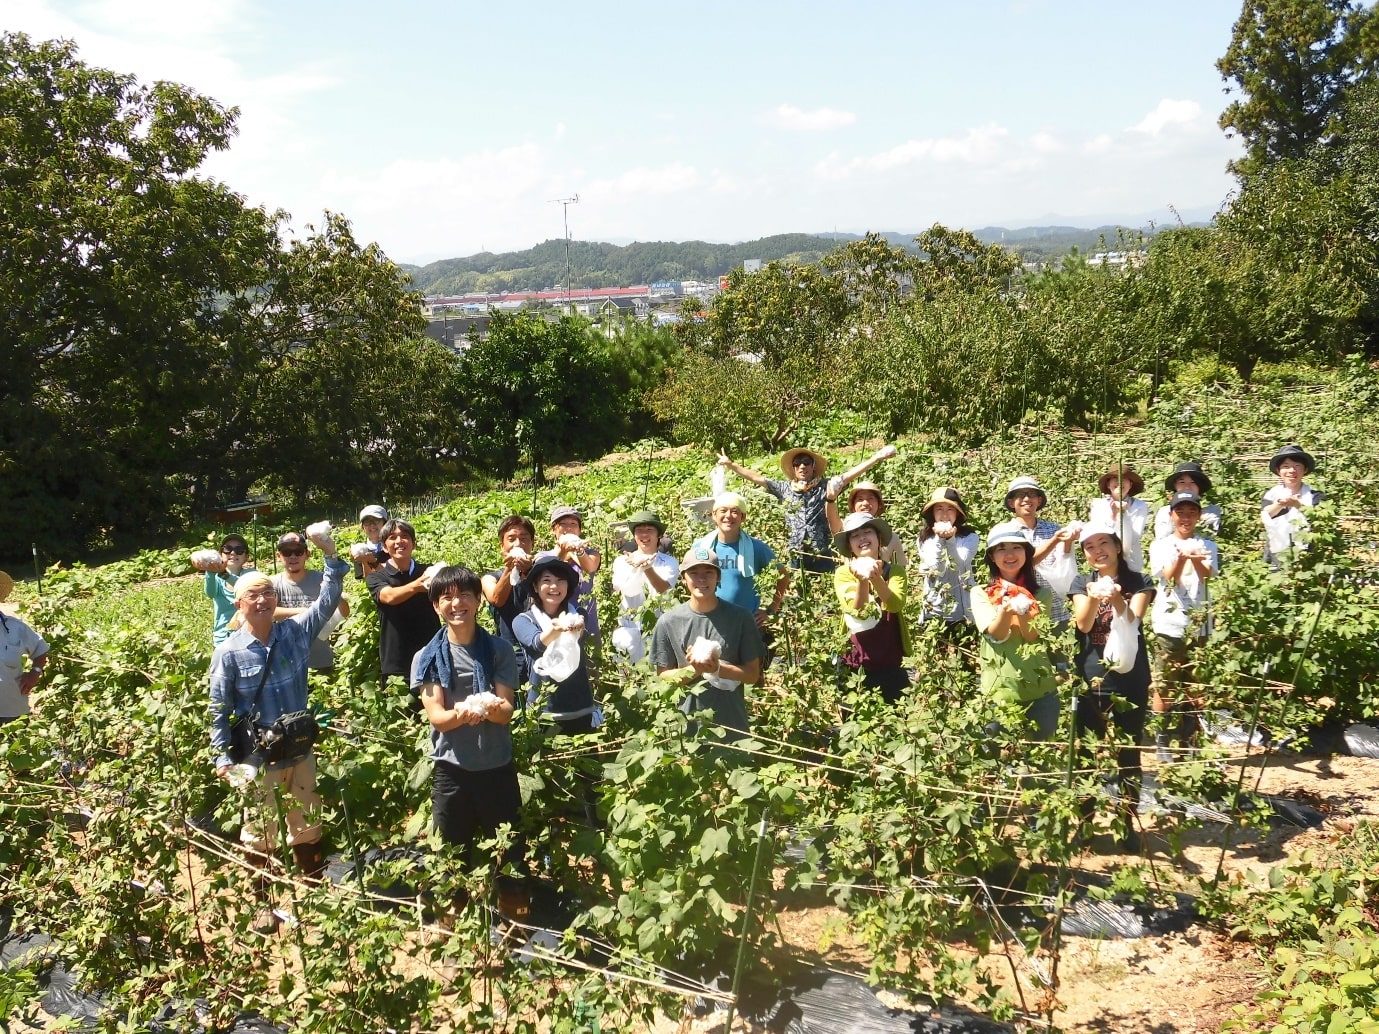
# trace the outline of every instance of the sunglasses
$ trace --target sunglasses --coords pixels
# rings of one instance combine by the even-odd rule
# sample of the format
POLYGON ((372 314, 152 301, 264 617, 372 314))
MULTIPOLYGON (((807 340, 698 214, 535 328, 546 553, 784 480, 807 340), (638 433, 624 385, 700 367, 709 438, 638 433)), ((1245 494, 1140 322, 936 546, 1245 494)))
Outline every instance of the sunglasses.
POLYGON ((303 548, 288 548, 286 549, 279 549, 280 555, 287 557, 306 556, 307 550, 303 548))
POLYGON ((247 547, 235 546, 229 546, 222 548, 221 552, 225 554, 240 555, 247 555, 247 547))

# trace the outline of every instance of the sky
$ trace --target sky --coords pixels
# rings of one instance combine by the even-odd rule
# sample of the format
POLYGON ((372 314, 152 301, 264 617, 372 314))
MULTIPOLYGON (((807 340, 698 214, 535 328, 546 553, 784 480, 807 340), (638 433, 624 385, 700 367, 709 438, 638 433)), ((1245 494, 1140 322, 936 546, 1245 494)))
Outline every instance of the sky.
POLYGON ((1214 64, 1227 47, 1241 0, 923 0, 839 3, 701 0, 694 4, 416 1, 398 6, 342 0, 0 0, 0 29, 75 41, 84 62, 152 80, 173 80, 239 110, 238 137, 202 167, 256 205, 288 211, 299 233, 328 210, 346 215, 360 241, 375 241, 395 261, 417 263, 487 251, 520 250, 568 232, 576 241, 740 241, 785 232, 918 232, 938 222, 954 227, 1171 223, 1209 218, 1233 189, 1225 164, 1241 151, 1215 124, 1228 99, 1214 64))

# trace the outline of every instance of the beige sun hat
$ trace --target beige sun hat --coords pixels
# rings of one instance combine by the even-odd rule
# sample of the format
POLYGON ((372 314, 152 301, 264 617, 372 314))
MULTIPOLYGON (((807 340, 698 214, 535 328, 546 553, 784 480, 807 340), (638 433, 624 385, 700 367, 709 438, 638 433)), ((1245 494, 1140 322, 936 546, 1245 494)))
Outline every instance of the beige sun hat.
POLYGON ((8 600, 16 584, 13 578, 6 572, 0 569, 0 603, 8 600))
POLYGON ((787 478, 794 478, 793 466, 798 456, 807 455, 814 459, 814 477, 823 477, 827 468, 827 460, 819 453, 809 448, 799 447, 787 451, 780 457, 780 467, 787 478))

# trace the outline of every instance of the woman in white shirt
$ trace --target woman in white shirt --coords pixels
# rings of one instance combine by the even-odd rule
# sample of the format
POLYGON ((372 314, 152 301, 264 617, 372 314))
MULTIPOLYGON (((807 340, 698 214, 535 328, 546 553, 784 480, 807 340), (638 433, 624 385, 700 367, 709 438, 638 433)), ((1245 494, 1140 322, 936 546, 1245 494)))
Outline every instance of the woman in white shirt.
POLYGON ((1324 494, 1313 489, 1302 480, 1315 469, 1315 459, 1296 444, 1289 444, 1278 451, 1270 461, 1269 468, 1279 479, 1279 484, 1270 489, 1263 498, 1261 518, 1266 534, 1265 560, 1274 565, 1279 556, 1295 547, 1306 548, 1301 539, 1310 526, 1302 510, 1312 507, 1324 499, 1324 494))
MULTIPOLYGON (((614 562, 612 579, 613 587, 621 596, 619 626, 612 636, 612 644, 635 665, 646 655, 646 638, 638 614, 647 601, 666 594, 679 579, 679 565, 677 559, 659 550, 660 542, 666 528, 656 512, 644 509, 632 515, 628 522, 636 548, 630 552, 619 553, 614 562)), ((667 597, 664 607, 653 608, 657 614, 675 604, 673 598, 667 597)))
POLYGON ((950 487, 941 487, 934 490, 922 511, 925 526, 918 539, 918 568, 923 580, 923 603, 921 622, 940 617, 952 629, 962 623, 973 621, 970 594, 975 581, 973 561, 978 549, 978 534, 968 523, 965 506, 958 490, 950 487))
POLYGON ((1145 487, 1144 479, 1129 465, 1113 464, 1097 483, 1101 496, 1090 501, 1088 525, 1115 528, 1123 550, 1123 556, 1130 570, 1136 573, 1144 573, 1143 536, 1149 521, 1150 511, 1148 504, 1137 497, 1145 487))

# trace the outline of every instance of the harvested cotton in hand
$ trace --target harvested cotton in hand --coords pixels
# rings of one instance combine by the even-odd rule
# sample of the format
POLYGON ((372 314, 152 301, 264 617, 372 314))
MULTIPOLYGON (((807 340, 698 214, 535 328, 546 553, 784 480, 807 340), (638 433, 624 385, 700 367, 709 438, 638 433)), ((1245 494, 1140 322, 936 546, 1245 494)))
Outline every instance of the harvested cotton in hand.
POLYGON ((1034 598, 1025 594, 1006 596, 1006 601, 1010 610, 1016 614, 1023 615, 1029 613, 1031 607, 1035 602, 1034 598))
POLYGON ((871 578, 881 566, 881 562, 875 558, 867 557, 860 557, 853 560, 848 564, 854 575, 863 580, 871 578))
POLYGON ((351 558, 356 561, 361 561, 373 552, 373 547, 368 543, 360 542, 352 545, 350 549, 351 558))
POLYGON ((583 541, 579 535, 570 533, 560 535, 557 542, 558 547, 572 549, 578 548, 582 545, 583 541))
POLYGON ((721 654, 721 643, 700 635, 690 646, 687 652, 687 660, 692 664, 704 664, 720 660, 721 654))
POLYGON ((1111 577, 1103 576, 1088 584, 1086 590, 1089 597, 1100 599, 1110 599, 1118 585, 1111 577))
POLYGON ((491 692, 472 693, 464 702, 464 708, 479 716, 487 715, 488 708, 502 704, 502 698, 491 692))
POLYGON ((954 530, 954 526, 952 522, 944 521, 936 521, 933 526, 933 531, 937 534, 944 535, 954 530))

